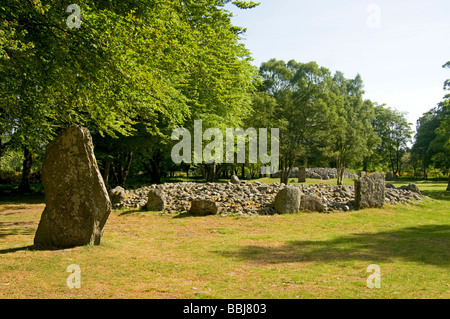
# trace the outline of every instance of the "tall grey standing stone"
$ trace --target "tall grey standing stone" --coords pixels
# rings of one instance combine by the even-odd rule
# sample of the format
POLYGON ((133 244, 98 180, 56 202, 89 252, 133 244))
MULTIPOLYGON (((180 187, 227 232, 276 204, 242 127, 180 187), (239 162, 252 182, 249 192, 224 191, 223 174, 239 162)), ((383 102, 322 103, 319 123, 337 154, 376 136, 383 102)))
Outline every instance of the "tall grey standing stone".
POLYGON ((275 198, 274 203, 275 212, 279 214, 291 214, 298 213, 300 209, 300 205, 302 193, 298 187, 294 187, 290 186, 292 187, 287 187, 279 191, 275 198))
POLYGON ((306 168, 304 167, 300 167, 298 170, 298 183, 305 183, 306 181, 306 168))
POLYGON ((365 176, 367 177, 361 177, 355 181, 355 205, 357 210, 368 208, 382 208, 384 204, 385 200, 385 175, 382 173, 376 173, 365 176))
POLYGON ((66 248, 87 245, 99 245, 103 234, 103 230, 112 208, 111 202, 102 177, 99 171, 93 148, 92 138, 87 128, 75 126, 65 131, 47 146, 45 159, 42 170, 42 180, 45 192, 46 207, 43 213, 34 240, 35 247, 66 248))
POLYGON ((148 194, 148 198, 147 202, 145 206, 147 211, 155 211, 159 212, 164 211, 166 204, 166 196, 163 190, 155 189, 154 190, 150 190, 148 194))

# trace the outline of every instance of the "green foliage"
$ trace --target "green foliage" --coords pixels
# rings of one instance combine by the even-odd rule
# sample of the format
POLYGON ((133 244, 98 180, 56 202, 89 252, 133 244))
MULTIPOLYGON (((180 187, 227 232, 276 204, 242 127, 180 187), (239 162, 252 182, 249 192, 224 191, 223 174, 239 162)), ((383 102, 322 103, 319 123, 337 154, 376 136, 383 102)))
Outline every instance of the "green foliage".
MULTIPOLYGON (((233 26, 230 21, 231 14, 223 8, 229 1, 218 0, 190 1, 166 0, 162 1, 144 0, 111 1, 81 0, 76 3, 81 9, 81 27, 70 29, 66 23, 70 13, 66 12, 67 2, 55 0, 29 1, 10 0, 0 8, 0 92, 0 133, 12 136, 8 147, 21 148, 25 147, 34 153, 42 152, 43 147, 61 130, 71 125, 80 124, 88 127, 94 135, 125 139, 128 135, 138 138, 130 144, 146 139, 150 142, 138 149, 145 150, 156 144, 166 145, 172 129, 202 118, 209 127, 238 126, 251 109, 250 94, 258 73, 250 63, 250 54, 238 40, 243 29, 233 26)), ((232 1, 236 6, 245 9, 257 6, 254 2, 232 1)), ((118 145, 129 144, 129 140, 117 141, 118 145)), ((97 142, 101 144, 103 139, 97 137, 97 142)), ((0 146, 3 152, 7 145, 0 146)), ((152 153, 142 154, 151 157, 152 153)))
MULTIPOLYGON (((418 121, 417 132, 415 138, 415 142, 411 152, 421 161, 421 163, 424 172, 431 167, 435 167, 441 169, 443 173, 448 173, 450 169, 450 94, 447 94, 442 102, 438 106, 423 114, 423 115, 418 121)), ((447 80, 444 84, 444 89, 450 92, 450 80, 447 80)), ((446 68, 450 68, 450 60, 442 67, 446 68)))
POLYGON ((401 173, 402 165, 402 158, 408 150, 408 144, 411 140, 413 133, 411 128, 411 124, 407 121, 405 113, 400 112, 385 105, 377 105, 375 108, 375 117, 372 123, 375 133, 381 140, 381 143, 376 148, 375 156, 371 159, 378 165, 387 165, 393 174, 397 174, 401 173))
POLYGON ((280 147, 282 170, 282 182, 287 183, 289 174, 296 163, 301 160, 306 164, 309 158, 317 157, 318 152, 324 158, 335 161, 342 174, 337 183, 341 184, 346 165, 353 165, 363 160, 370 152, 369 146, 375 145, 378 141, 372 130, 370 123, 373 117, 373 104, 369 101, 363 101, 363 85, 360 75, 351 80, 345 79, 342 73, 338 71, 333 77, 328 69, 319 66, 314 62, 303 64, 292 60, 287 63, 273 59, 261 65, 260 72, 264 80, 261 89, 274 98, 277 102, 270 120, 272 124, 280 128, 280 147))

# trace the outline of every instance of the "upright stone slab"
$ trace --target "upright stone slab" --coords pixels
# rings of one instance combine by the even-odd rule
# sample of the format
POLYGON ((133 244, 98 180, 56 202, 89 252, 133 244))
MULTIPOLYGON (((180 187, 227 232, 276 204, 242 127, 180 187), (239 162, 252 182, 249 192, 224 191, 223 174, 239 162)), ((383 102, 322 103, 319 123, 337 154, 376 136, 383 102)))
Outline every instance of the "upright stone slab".
POLYGON ((281 214, 294 214, 299 212, 302 193, 298 187, 290 186, 280 190, 276 196, 274 202, 274 206, 276 213, 281 214))
POLYGON ((300 167, 298 170, 298 183, 305 183, 306 181, 306 168, 304 167, 300 167))
POLYGON ((355 181, 355 206, 357 210, 368 208, 382 208, 384 204, 385 200, 385 175, 382 173, 375 173, 369 175, 369 174, 365 177, 361 177, 355 181))
POLYGON ((45 159, 42 170, 42 180, 45 192, 46 207, 43 213, 34 239, 34 243, 36 247, 66 248, 87 245, 99 245, 102 237, 104 227, 112 207, 103 179, 99 171, 93 148, 92 139, 88 129, 75 125, 64 132, 47 146, 45 159))
POLYGON ((163 190, 157 189, 153 189, 155 190, 150 190, 148 194, 148 198, 147 202, 145 206, 147 211, 157 211, 159 212, 164 211, 166 204, 166 195, 163 190))

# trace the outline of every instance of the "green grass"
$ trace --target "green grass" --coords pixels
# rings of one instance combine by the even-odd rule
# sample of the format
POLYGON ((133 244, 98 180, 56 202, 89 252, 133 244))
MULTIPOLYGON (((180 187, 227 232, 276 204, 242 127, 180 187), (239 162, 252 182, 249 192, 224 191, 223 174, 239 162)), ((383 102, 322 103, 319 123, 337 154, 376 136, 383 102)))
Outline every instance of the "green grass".
MULTIPOLYGON (((447 185, 443 182, 417 182, 423 193, 431 197, 418 205, 385 206, 382 210, 372 209, 349 213, 280 215, 276 216, 224 217, 217 216, 176 218, 171 216, 134 210, 113 212, 107 223, 101 245, 53 251, 34 251, 31 246, 44 204, 36 198, 17 197, 0 201, 0 298, 221 298, 232 299, 239 298, 286 299, 307 298, 438 298, 448 299, 450 295, 450 193, 445 191, 447 185), (81 267, 81 289, 69 289, 66 284, 67 267, 74 263, 81 267), (367 266, 377 264, 381 269, 381 289, 368 289, 366 282, 368 277, 367 266)), ((401 180, 395 186, 408 185, 409 181, 401 180)))

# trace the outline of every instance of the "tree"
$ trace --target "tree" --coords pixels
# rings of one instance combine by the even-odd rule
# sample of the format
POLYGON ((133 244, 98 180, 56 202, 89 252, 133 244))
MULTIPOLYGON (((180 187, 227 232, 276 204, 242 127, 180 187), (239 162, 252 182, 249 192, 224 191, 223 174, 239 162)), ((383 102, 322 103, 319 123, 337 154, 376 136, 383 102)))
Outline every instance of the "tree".
POLYGON ((142 123, 149 134, 164 136, 162 124, 158 121, 163 117, 172 126, 181 125, 194 114, 216 114, 217 118, 233 118, 232 111, 238 111, 236 117, 246 110, 247 103, 239 110, 238 105, 247 98, 247 91, 252 85, 252 70, 250 66, 248 52, 237 40, 244 29, 231 25, 230 14, 222 8, 230 2, 243 9, 252 8, 258 4, 243 1, 209 0, 203 2, 170 0, 166 1, 130 0, 117 2, 93 0, 81 0, 77 2, 82 11, 81 28, 70 29, 66 23, 68 16, 65 2, 54 0, 36 0, 28 1, 10 0, 0 8, 1 33, 0 52, 0 133, 7 133, 13 136, 11 145, 26 148, 31 152, 39 150, 62 129, 74 124, 86 125, 93 134, 108 135, 114 137, 131 135, 135 131, 135 123, 142 123))
POLYGON ((363 161, 366 156, 370 155, 371 151, 369 147, 375 145, 378 141, 374 133, 371 123, 374 117, 374 108, 372 103, 368 100, 364 101, 362 97, 364 93, 363 88, 363 82, 359 74, 352 80, 346 80, 341 72, 337 72, 333 78, 334 88, 334 98, 337 103, 336 111, 338 116, 338 120, 333 129, 331 148, 331 156, 335 159, 337 168, 338 175, 337 184, 342 186, 344 174, 346 167, 363 161))
POLYGON ((380 105, 375 107, 375 121, 372 123, 376 134, 381 138, 381 144, 378 146, 377 151, 381 156, 381 161, 390 167, 390 170, 394 175, 399 173, 401 169, 401 157, 407 152, 408 144, 411 140, 413 134, 411 127, 406 118, 405 114, 391 108, 386 108, 385 105, 380 105))
MULTIPOLYGON (((447 156, 443 156, 443 163, 445 163, 443 166, 447 171, 450 167, 450 165, 448 153, 450 153, 450 79, 445 81, 444 85, 444 89, 448 92, 445 96, 443 102, 439 105, 442 110, 442 114, 443 116, 441 124, 437 131, 437 132, 442 139, 443 144, 444 148, 447 152, 447 156)), ((442 68, 450 68, 450 60, 442 68)), ((450 172, 449 174, 449 179, 448 184, 447 191, 450 191, 450 172)))
POLYGON ((432 159, 437 146, 436 143, 432 150, 429 145, 436 139, 437 135, 437 130, 441 123, 441 112, 439 108, 434 108, 429 111, 425 113, 418 119, 414 144, 412 148, 412 152, 416 157, 420 159, 424 176, 424 179, 427 179, 427 170, 429 166, 433 163, 432 159))
MULTIPOLYGON (((418 120, 417 131, 415 138, 415 142, 411 152, 417 156, 421 156, 425 176, 426 174, 426 169, 431 165, 439 169, 445 174, 450 173, 450 95, 449 93, 444 96, 444 101, 438 104, 438 106, 423 114, 423 116, 418 120)), ((450 91, 450 79, 444 82, 444 91, 450 91)), ((446 68, 450 68, 450 60, 442 67, 446 68)), ((450 175, 449 177, 449 184, 446 191, 450 191, 450 175)))
POLYGON ((264 80, 263 89, 275 99, 277 103, 274 112, 275 121, 272 122, 280 129, 280 145, 281 183, 288 184, 291 171, 298 160, 302 160, 307 164, 307 159, 313 148, 327 144, 328 130, 335 116, 333 104, 329 103, 329 88, 331 81, 331 76, 329 70, 319 66, 314 62, 303 64, 292 60, 287 63, 273 59, 262 64, 260 69, 260 73, 264 80))

